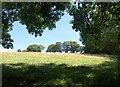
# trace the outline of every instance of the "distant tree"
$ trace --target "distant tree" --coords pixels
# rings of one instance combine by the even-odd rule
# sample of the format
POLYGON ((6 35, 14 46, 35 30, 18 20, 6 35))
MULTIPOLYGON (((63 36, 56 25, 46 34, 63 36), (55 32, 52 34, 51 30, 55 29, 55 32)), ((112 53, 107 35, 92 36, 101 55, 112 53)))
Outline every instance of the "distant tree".
POLYGON ((71 53, 75 53, 73 52, 78 51, 78 48, 80 51, 81 47, 77 42, 73 41, 71 41, 70 44, 71 48, 70 49, 71 53))
POLYGON ((22 52, 21 49, 18 49, 17 52, 22 52))
POLYGON ((61 42, 57 42, 54 44, 49 45, 46 51, 47 52, 62 52, 62 43, 61 42))
POLYGON ((64 53, 68 53, 69 50, 70 52, 70 41, 65 41, 63 44, 63 50, 66 52, 64 53))
POLYGON ((63 50, 66 52, 70 51, 72 53, 80 51, 80 49, 83 47, 79 46, 81 45, 74 41, 65 41, 63 44, 63 50))
POLYGON ((28 46, 26 50, 29 52, 42 52, 40 51, 44 50, 45 47, 41 45, 38 45, 35 44, 28 46))
POLYGON ((47 52, 54 52, 53 48, 54 46, 54 44, 50 44, 52 45, 49 45, 46 51, 47 52))
POLYGON ((27 50, 23 50, 22 52, 27 52, 27 50))
POLYGON ((62 43, 60 42, 56 42, 54 46, 55 51, 58 52, 62 52, 62 43))

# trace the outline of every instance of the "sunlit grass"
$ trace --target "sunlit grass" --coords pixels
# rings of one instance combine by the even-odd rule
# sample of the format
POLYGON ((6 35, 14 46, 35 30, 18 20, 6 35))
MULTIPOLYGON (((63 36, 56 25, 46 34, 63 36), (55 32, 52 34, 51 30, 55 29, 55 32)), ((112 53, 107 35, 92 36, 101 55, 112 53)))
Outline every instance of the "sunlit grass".
POLYGON ((81 54, 73 54, 57 53, 35 53, 29 52, 27 53, 2 53, 2 63, 21 63, 36 64, 50 63, 61 64, 66 64, 71 66, 86 65, 92 65, 99 64, 106 61, 111 61, 107 56, 106 58, 104 57, 93 56, 81 54))

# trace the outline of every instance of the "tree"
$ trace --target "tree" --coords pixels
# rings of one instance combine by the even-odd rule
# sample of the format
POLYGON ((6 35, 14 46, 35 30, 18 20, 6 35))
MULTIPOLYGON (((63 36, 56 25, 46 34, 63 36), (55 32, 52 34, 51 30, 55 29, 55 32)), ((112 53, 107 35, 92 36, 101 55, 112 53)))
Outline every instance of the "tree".
POLYGON ((70 41, 65 41, 63 44, 63 51, 64 49, 65 53, 69 53, 67 52, 70 51, 71 46, 70 45, 70 41))
POLYGON ((54 46, 54 44, 50 44, 52 45, 49 45, 46 51, 47 52, 54 52, 53 48, 54 46))
POLYGON ((81 47, 77 42, 73 41, 70 42, 71 48, 70 50, 73 54, 75 51, 79 51, 77 50, 82 48, 81 47))
POLYGON ((28 46, 26 50, 29 52, 42 52, 40 51, 44 50, 45 47, 41 45, 38 45, 35 44, 28 46))
POLYGON ((117 45, 115 44, 117 44, 117 40, 116 35, 117 31, 113 30, 115 31, 107 29, 105 29, 107 30, 102 33, 103 38, 101 38, 99 42, 95 40, 96 39, 92 36, 90 36, 84 41, 85 47, 84 49, 86 53, 91 53, 102 54, 100 53, 105 54, 116 54, 115 51, 117 49, 117 45))
POLYGON ((80 51, 81 47, 82 48, 77 42, 73 41, 65 41, 63 44, 63 50, 66 52, 70 51, 72 53, 80 51))
POLYGON ((57 52, 62 52, 62 43, 60 42, 56 42, 54 48, 56 51, 57 52))
MULTIPOLYGON (((95 50, 99 49, 94 46, 98 44, 96 43, 101 43, 102 40, 106 41, 105 40, 105 38, 103 39, 103 38, 105 35, 106 34, 107 37, 107 33, 104 32, 107 32, 107 30, 111 32, 112 35, 114 33, 116 36, 116 44, 113 45, 118 47, 116 49, 115 53, 120 54, 119 52, 120 48, 120 39, 119 41, 120 35, 120 25, 119 18, 120 20, 119 14, 119 10, 117 9, 120 9, 120 3, 110 2, 100 3, 102 2, 82 2, 80 3, 79 1, 78 6, 73 6, 70 10, 70 15, 73 16, 73 20, 70 22, 74 25, 72 26, 75 31, 80 31, 80 34, 82 38, 83 42, 83 43, 87 43, 89 44, 94 42, 95 45, 90 48, 92 48, 97 49, 95 50), (90 42, 92 41, 87 38, 91 38, 93 42, 90 42), (113 32, 116 31, 116 33, 113 32)), ((110 38, 113 39, 113 37, 110 38)))
POLYGON ((18 49, 17 52, 22 52, 21 49, 18 49))
POLYGON ((54 44, 49 45, 46 51, 47 52, 60 52, 65 51, 67 53, 69 51, 73 53, 75 52, 79 52, 82 47, 76 42, 74 41, 65 41, 64 43, 58 42, 57 42, 54 44))
MULTIPOLYGON (((71 22, 71 24, 73 24, 72 28, 76 31, 80 31, 82 33, 80 34, 83 40, 83 42, 85 41, 89 41, 86 39, 90 36, 95 38, 94 41, 98 43, 99 43, 102 38, 103 38, 103 34, 102 33, 107 29, 111 30, 112 28, 114 32, 115 29, 116 33, 115 34, 117 39, 116 40, 117 43, 113 46, 117 46, 117 47, 114 53, 116 53, 118 61, 118 72, 120 72, 120 20, 119 22, 120 18, 120 9, 119 11, 120 7, 120 2, 103 2, 105 3, 99 2, 77 2, 78 6, 75 6, 71 7, 70 11, 70 15, 74 17, 73 18, 71 22)), ((119 76, 117 77, 120 77, 120 74, 118 73, 119 76)))
POLYGON ((31 2, 20 2, 22 3, 16 2, 3 2, 2 5, 2 41, 1 43, 4 48, 13 48, 13 46, 12 42, 14 42, 9 33, 9 31, 13 30, 12 27, 14 25, 12 25, 15 21, 19 21, 22 24, 28 26, 26 27, 29 33, 36 36, 41 36, 43 32, 46 28, 50 29, 50 30, 56 27, 56 22, 59 21, 64 14, 64 11, 70 6, 70 2, 59 3, 53 2, 33 2, 35 3, 31 2))
POLYGON ((46 51, 47 52, 62 52, 62 43, 61 42, 57 42, 54 44, 49 45, 46 51))

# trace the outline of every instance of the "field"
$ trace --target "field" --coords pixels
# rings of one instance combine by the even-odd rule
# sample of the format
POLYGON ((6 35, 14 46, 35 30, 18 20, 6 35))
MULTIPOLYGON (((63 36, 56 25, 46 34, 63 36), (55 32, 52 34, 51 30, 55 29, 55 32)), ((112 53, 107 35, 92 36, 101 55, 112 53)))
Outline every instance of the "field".
POLYGON ((53 87, 56 85, 66 86, 67 87, 69 84, 69 87, 98 87, 117 86, 119 82, 117 80, 117 67, 115 59, 111 58, 110 56, 96 55, 81 54, 63 53, 46 53, 18 52, 9 53, 0 53, 0 54, 2 58, 2 81, 3 87, 38 87, 52 85, 52 87, 53 87))

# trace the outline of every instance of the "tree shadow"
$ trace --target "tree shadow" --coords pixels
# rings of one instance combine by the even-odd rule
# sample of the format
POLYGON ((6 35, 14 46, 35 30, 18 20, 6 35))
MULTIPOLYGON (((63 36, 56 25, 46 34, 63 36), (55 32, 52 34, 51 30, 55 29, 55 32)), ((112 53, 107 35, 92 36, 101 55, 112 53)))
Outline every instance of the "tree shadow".
POLYGON ((119 83, 117 75, 117 69, 115 68, 115 64, 112 62, 105 62, 99 65, 93 66, 69 66, 65 64, 56 64, 52 63, 48 64, 44 64, 32 65, 24 63, 10 64, 2 64, 2 77, 3 83, 2 87, 33 87, 48 86, 52 85, 52 87, 56 86, 57 85, 73 87, 109 87, 116 86, 118 87, 119 83))

